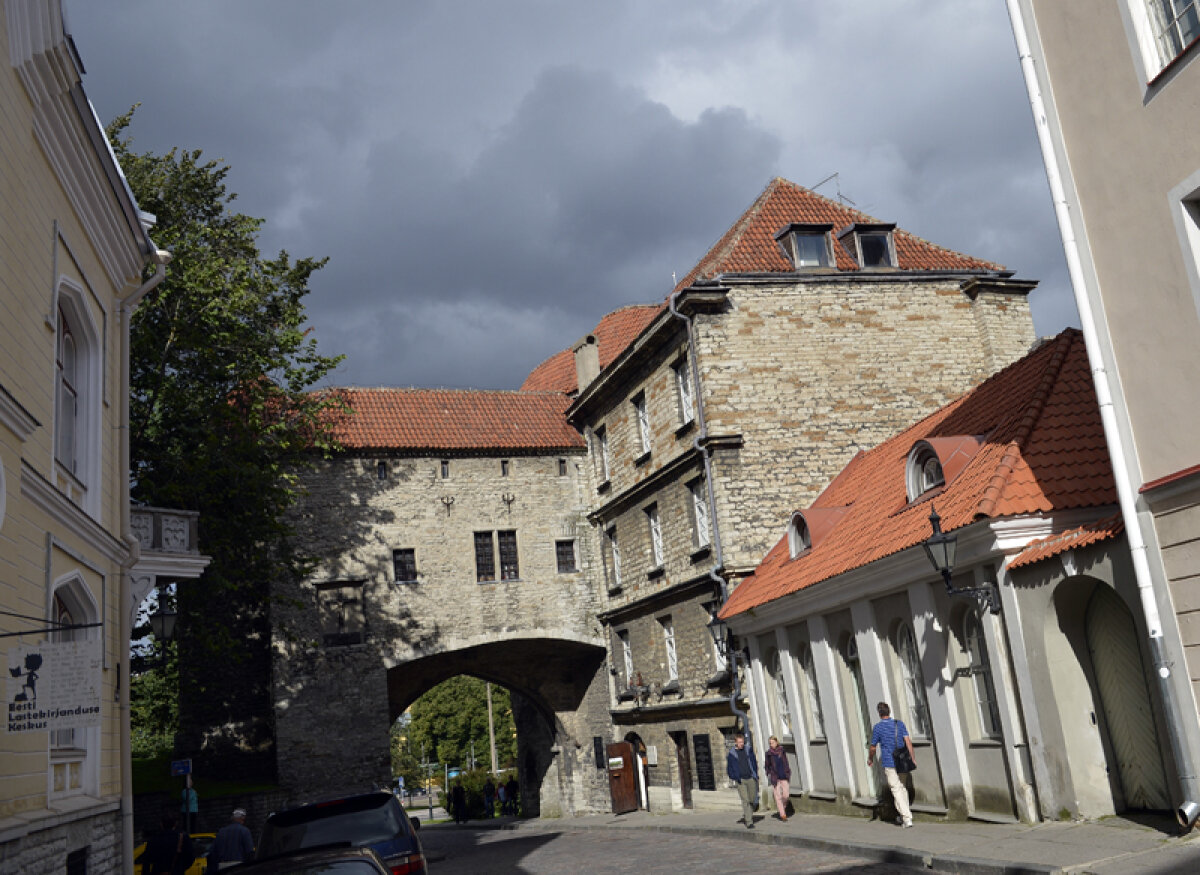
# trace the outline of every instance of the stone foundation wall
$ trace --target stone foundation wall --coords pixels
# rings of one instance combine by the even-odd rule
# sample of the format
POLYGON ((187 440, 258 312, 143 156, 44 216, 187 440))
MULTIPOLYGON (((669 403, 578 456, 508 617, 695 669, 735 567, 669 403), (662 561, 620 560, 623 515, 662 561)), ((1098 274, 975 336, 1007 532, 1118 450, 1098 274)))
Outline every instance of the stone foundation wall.
POLYGON ((0 844, 0 872, 24 875, 59 875, 67 870, 68 856, 74 853, 83 860, 85 868, 79 870, 102 875, 125 872, 132 866, 123 866, 121 858, 121 821, 118 802, 94 808, 91 813, 66 814, 53 818, 53 824, 0 844))

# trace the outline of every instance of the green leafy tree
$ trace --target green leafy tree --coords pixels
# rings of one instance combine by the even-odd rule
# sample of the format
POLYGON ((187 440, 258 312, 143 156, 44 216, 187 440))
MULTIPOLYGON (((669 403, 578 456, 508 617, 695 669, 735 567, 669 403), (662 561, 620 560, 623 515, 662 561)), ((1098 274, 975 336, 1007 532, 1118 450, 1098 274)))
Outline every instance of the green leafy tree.
MULTIPOLYGON (((486 688, 485 682, 476 678, 460 675, 434 687, 415 701, 410 710, 411 720, 408 726, 409 743, 418 756, 423 746, 427 759, 455 767, 469 768, 473 741, 477 765, 490 766, 486 688)), ((492 685, 492 696, 498 765, 502 768, 514 766, 517 756, 515 727, 509 693, 504 688, 492 685)))
POLYGON ((132 675, 130 683, 131 730, 131 751, 134 758, 152 758, 169 755, 173 750, 175 734, 178 728, 178 668, 175 645, 167 644, 163 649, 161 663, 132 675))
POLYGON ((335 367, 340 358, 320 355, 306 322, 303 302, 311 275, 325 263, 319 258, 262 257, 256 241, 263 222, 231 209, 236 196, 225 188, 229 166, 203 158, 200 151, 172 150, 164 155, 135 152, 127 135, 133 110, 111 123, 108 134, 140 208, 156 215, 155 241, 174 255, 165 280, 137 307, 130 330, 132 497, 152 505, 200 511, 200 548, 213 559, 202 579, 179 586, 180 752, 195 756, 226 751, 254 752, 260 769, 243 762, 238 769, 273 770, 268 587, 272 578, 302 572, 306 558, 293 547, 283 515, 297 497, 296 472, 310 462, 313 448, 327 448, 321 412, 335 399, 308 391, 335 367))

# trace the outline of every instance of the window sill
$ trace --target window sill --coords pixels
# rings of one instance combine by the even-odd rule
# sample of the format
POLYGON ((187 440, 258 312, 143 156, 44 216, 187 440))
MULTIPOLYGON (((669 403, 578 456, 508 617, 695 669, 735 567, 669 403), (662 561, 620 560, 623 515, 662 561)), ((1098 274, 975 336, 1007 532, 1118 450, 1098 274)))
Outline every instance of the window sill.
POLYGON ((416 585, 419 583, 418 579, 414 578, 412 579, 398 580, 394 580, 393 583, 398 586, 416 585))
POLYGON ((502 579, 478 580, 476 584, 483 585, 488 585, 502 583, 508 584, 511 583, 522 583, 525 581, 521 578, 504 578, 502 579))
POLYGON ((607 593, 609 597, 614 597, 621 594, 623 591, 623 586, 619 584, 607 587, 607 593))
POLYGON ((637 694, 635 690, 631 688, 620 691, 617 695, 617 700, 619 703, 624 702, 633 701, 637 699, 637 694))
POLYGON ((610 479, 606 478, 597 486, 597 492, 602 494, 608 492, 611 488, 611 483, 610 479))
POLYGON ((720 670, 706 681, 706 688, 713 689, 723 687, 729 684, 731 679, 730 673, 726 670, 720 670))
POLYGON ((680 439, 686 436, 696 428, 696 420, 693 418, 684 423, 677 428, 674 433, 676 438, 680 439))
POLYGON ((968 748, 1001 748, 1004 744, 1003 740, 999 738, 981 738, 968 741, 968 748))
POLYGON ((694 549, 690 555, 690 562, 695 563, 707 558, 711 555, 711 546, 706 545, 694 549))
POLYGON ((647 579, 651 580, 663 577, 665 573, 665 569, 661 564, 647 571, 646 575, 647 579))
POLYGON ((557 574, 561 575, 578 573, 580 569, 576 568, 565 569, 559 568, 561 569, 557 569, 557 574))
POLYGON ((650 461, 652 454, 650 450, 647 450, 636 458, 633 463, 635 467, 641 467, 650 461))
POLYGON ((673 694, 674 695, 682 695, 682 690, 680 682, 677 678, 672 680, 662 687, 661 691, 663 695, 673 694))

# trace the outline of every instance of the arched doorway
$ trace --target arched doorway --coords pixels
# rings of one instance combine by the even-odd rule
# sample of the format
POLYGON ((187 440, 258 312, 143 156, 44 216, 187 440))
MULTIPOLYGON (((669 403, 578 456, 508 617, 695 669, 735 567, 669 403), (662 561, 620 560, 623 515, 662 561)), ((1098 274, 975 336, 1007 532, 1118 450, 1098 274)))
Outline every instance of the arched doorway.
POLYGON ((624 740, 632 744, 636 773, 639 807, 649 811, 648 773, 648 757, 645 743, 637 733, 631 732, 626 734, 624 740))
POLYGON ((842 666, 843 698, 846 704, 848 740, 851 754, 850 760, 859 786, 857 790, 865 795, 873 798, 878 796, 879 789, 875 770, 866 768, 864 752, 871 737, 872 723, 865 690, 865 685, 856 640, 853 635, 847 634, 842 637, 839 648, 842 666))
POLYGON ((1110 767, 1110 777, 1115 773, 1125 808, 1159 810, 1171 807, 1149 693, 1138 643, 1138 634, 1131 614, 1120 597, 1107 586, 1097 585, 1091 594, 1085 614, 1085 634, 1104 720, 1106 750, 1115 768, 1110 767))

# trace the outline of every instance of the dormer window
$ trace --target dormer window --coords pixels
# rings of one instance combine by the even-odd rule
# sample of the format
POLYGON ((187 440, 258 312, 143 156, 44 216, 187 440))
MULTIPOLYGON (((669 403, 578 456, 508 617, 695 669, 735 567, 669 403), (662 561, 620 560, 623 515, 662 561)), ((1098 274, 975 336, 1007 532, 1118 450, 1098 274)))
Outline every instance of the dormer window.
POLYGON ((906 480, 908 500, 913 502, 928 492, 945 484, 945 478, 941 461, 933 447, 925 441, 919 441, 910 452, 907 465, 906 480))
POLYGON ((789 556, 794 559, 812 547, 812 543, 809 528, 803 514, 796 512, 792 517, 788 530, 789 556))
POLYGON ((776 239, 796 270, 826 269, 835 267, 830 234, 833 228, 833 224, 811 223, 791 223, 775 234, 776 239))
POLYGON ((895 228, 895 224, 875 224, 853 223, 839 234, 839 239, 845 247, 856 259, 862 269, 896 268, 897 264, 893 233, 895 228))

